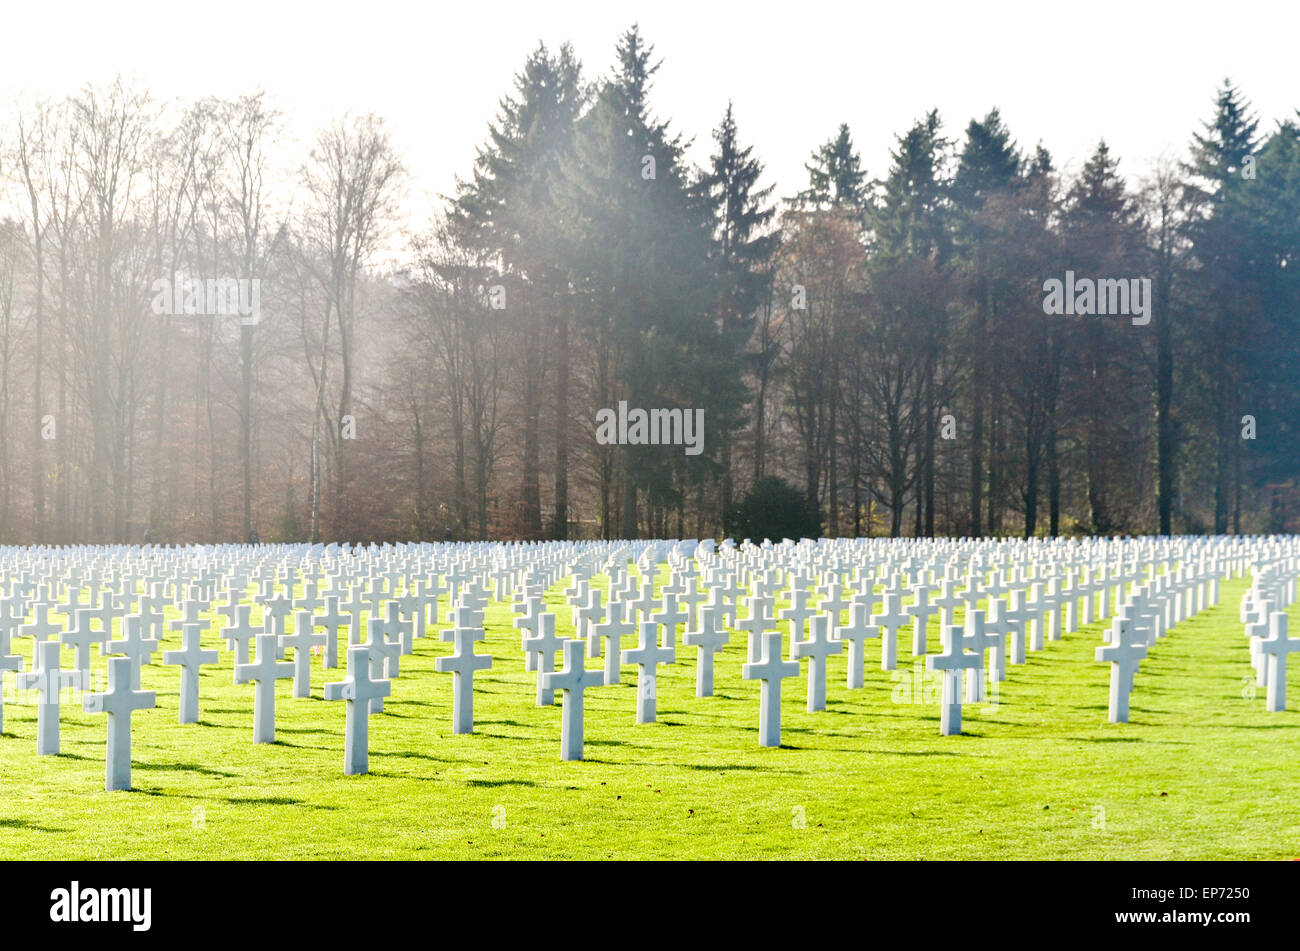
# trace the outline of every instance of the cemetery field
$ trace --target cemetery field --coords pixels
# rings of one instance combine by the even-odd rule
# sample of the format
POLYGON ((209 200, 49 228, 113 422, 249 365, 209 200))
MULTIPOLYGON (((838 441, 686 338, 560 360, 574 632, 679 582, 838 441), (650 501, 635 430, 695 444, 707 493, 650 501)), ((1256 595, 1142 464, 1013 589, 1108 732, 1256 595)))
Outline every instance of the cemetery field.
MULTIPOLYGON (((370 774, 343 774, 344 704, 321 700, 322 684, 343 677, 314 661, 312 699, 292 699, 289 680, 277 682, 276 744, 253 745, 252 686, 232 684, 232 658, 213 627, 203 646, 221 649, 221 661, 201 673, 200 724, 177 725, 177 668, 151 664, 142 671, 142 688, 157 691, 159 704, 132 717, 133 792, 105 793, 105 721, 69 699, 62 710, 62 755, 36 756, 36 707, 9 692, 0 744, 0 768, 7 794, 0 812, 0 857, 7 859, 476 859, 795 858, 862 859, 1288 859, 1300 857, 1300 711, 1268 714, 1254 680, 1237 607, 1248 580, 1224 582, 1219 604, 1184 621, 1152 647, 1136 678, 1131 724, 1106 723, 1109 667, 1092 658, 1108 622, 1089 624, 1011 667, 997 704, 966 704, 963 736, 942 737, 934 682, 912 661, 910 637, 899 637, 898 672, 879 671, 879 641, 868 642, 866 688, 846 690, 844 655, 829 659, 828 710, 805 713, 805 674, 783 683, 781 749, 757 745, 759 682, 741 680, 745 635, 736 633, 717 659, 717 697, 694 697, 695 650, 678 645, 678 664, 659 670, 659 723, 635 725, 636 667, 623 667, 623 683, 586 691, 586 761, 560 761, 560 705, 538 708, 507 603, 488 606, 480 652, 492 653, 495 667, 475 677, 475 735, 452 735, 452 677, 433 668, 452 646, 433 637, 417 639, 383 709, 370 720, 370 774)), ((572 634, 569 611, 556 587, 547 598, 560 634, 572 634)), ((1292 665, 1292 697, 1300 696, 1300 675, 1292 665)))

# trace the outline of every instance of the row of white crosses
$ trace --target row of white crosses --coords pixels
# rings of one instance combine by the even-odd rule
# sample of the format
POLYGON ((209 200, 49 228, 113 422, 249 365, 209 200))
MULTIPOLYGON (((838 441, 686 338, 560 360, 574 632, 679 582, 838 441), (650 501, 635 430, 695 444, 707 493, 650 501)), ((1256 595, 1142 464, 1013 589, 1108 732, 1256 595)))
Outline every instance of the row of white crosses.
POLYGON ((1131 592, 1115 616, 1107 632, 1106 643, 1095 651, 1096 661, 1111 664, 1107 720, 1113 723, 1129 723, 1129 702, 1136 685, 1135 675, 1151 647, 1181 621, 1217 603, 1219 575, 1218 569, 1207 563, 1189 565, 1181 564, 1173 568, 1166 564, 1163 573, 1155 574, 1131 592))
POLYGON ((1283 712, 1286 708, 1286 683, 1289 653, 1300 651, 1300 638, 1289 637, 1287 608, 1295 602, 1297 593, 1297 580, 1300 576, 1300 551, 1295 543, 1289 546, 1278 544, 1261 553, 1258 561, 1250 566, 1251 585, 1243 595, 1240 606, 1240 617, 1250 644, 1250 659, 1256 673, 1256 685, 1266 687, 1265 707, 1268 712, 1283 712))
MULTIPOLYGON (((0 549, 0 565, 10 565, 9 583, 0 582, 0 671, 15 670, 19 688, 37 692, 37 754, 59 753, 59 699, 64 688, 88 686, 92 646, 108 658, 108 690, 84 697, 85 710, 108 713, 107 789, 130 787, 130 713, 155 705, 156 694, 140 690, 140 670, 161 647, 165 607, 183 604, 180 649, 163 651, 163 662, 181 667, 178 710, 181 723, 198 722, 200 667, 217 662, 218 654, 199 646, 213 596, 225 583, 229 624, 220 632, 235 655, 234 681, 254 685, 254 741, 263 743, 275 741, 275 680, 294 677, 294 697, 310 697, 311 656, 325 647, 325 667, 334 666, 338 628, 347 625, 356 641, 366 614, 370 640, 349 650, 347 679, 326 686, 326 696, 349 700, 344 770, 366 771, 366 718, 354 714, 353 701, 362 697, 366 714, 380 708, 400 655, 412 652, 412 634, 423 636, 426 623, 436 623, 440 575, 473 606, 484 562, 493 560, 497 585, 508 582, 510 561, 525 564, 538 553, 534 546, 427 546, 383 547, 362 549, 275 546, 168 549, 0 549), (25 671, 22 657, 9 651, 13 634, 34 639, 32 668, 25 671), (264 623, 253 627, 244 594, 250 583, 258 586, 264 623), (13 572, 12 562, 44 568, 55 579, 39 589, 30 570, 13 572), (73 670, 60 670, 60 645, 77 651, 73 670), (320 578, 328 579, 337 593, 318 598, 320 578), (302 599, 290 597, 299 578, 306 588, 302 599), (49 616, 56 611, 67 614, 71 623, 59 624, 49 616), (285 616, 295 613, 294 632, 285 634, 285 616), (291 665, 280 660, 287 648, 295 653, 291 665), (123 637, 111 638, 115 621, 123 637)), ((465 645, 476 635, 462 624, 443 636, 456 641, 453 655, 437 659, 437 669, 453 672, 455 698, 454 731, 472 730, 472 689, 460 681, 491 662, 465 645)), ((551 565, 550 577, 558 576, 575 556, 570 546, 555 546, 536 560, 551 565)))
MULTIPOLYGON (((413 638, 424 636, 426 623, 436 623, 436 600, 427 600, 432 592, 447 590, 458 602, 452 614, 453 627, 442 631, 441 638, 453 642, 452 654, 435 658, 435 670, 453 674, 453 733, 473 733, 473 674, 491 666, 491 657, 474 652, 474 643, 485 638, 481 617, 486 603, 484 571, 468 571, 462 563, 440 565, 433 575, 445 572, 446 589, 439 589, 431 576, 413 607, 410 598, 397 597, 396 574, 382 590, 371 583, 364 597, 354 597, 339 607, 350 614, 336 617, 328 595, 325 621, 336 629, 345 622, 358 638, 361 612, 368 613, 366 642, 349 646, 345 679, 324 685, 325 699, 345 701, 345 774, 365 773, 368 769, 368 716, 383 709, 383 701, 391 692, 391 682, 399 673, 400 658, 413 651, 413 638), (384 592, 391 594, 382 617, 378 608, 384 592), (435 612, 431 621, 424 611, 425 604, 435 612), (412 613, 403 620, 403 611, 412 613)), ((258 664, 236 666, 236 679, 255 682, 255 742, 274 741, 274 679, 290 676, 290 665, 278 663, 272 655, 277 648, 290 647, 296 651, 292 672, 295 696, 310 696, 310 651, 319 645, 320 636, 307 633, 323 620, 307 611, 297 611, 294 635, 259 635, 258 664)), ((491 575, 493 587, 500 592, 510 580, 499 564, 491 575)))
MULTIPOLYGON (((381 709, 402 657, 436 620, 439 595, 453 602, 452 655, 436 659, 436 670, 454 675, 454 732, 472 732, 473 676, 492 662, 474 650, 487 600, 514 597, 527 667, 538 671, 537 700, 549 704, 556 689, 566 696, 562 749, 581 756, 581 690, 618 681, 624 663, 638 666, 637 722, 654 721, 659 665, 675 663, 679 627, 683 646, 697 650, 696 694, 712 695, 715 657, 735 629, 749 636, 743 677, 760 680, 760 743, 779 745, 780 683, 808 660, 808 710, 824 710, 829 657, 848 656, 847 687, 863 687, 867 639, 880 640, 882 671, 896 668, 898 636, 911 624, 913 652, 945 679, 941 732, 960 733, 963 674, 965 702, 977 701, 1031 650, 1125 606, 1112 625, 1110 661, 1123 668, 1112 688, 1112 720, 1132 689, 1137 630, 1148 645, 1183 618, 1215 602, 1219 576, 1241 574, 1261 558, 1258 544, 1239 539, 1042 541, 840 539, 761 546, 683 542, 615 542, 376 546, 225 546, 178 549, 0 549, 0 670, 17 670, 40 696, 38 749, 58 751, 58 692, 88 679, 92 646, 111 658, 107 707, 126 717, 151 695, 139 690, 140 667, 162 648, 164 609, 183 605, 180 649, 162 650, 163 662, 181 667, 180 721, 198 721, 199 669, 218 659, 199 645, 213 601, 225 591, 223 638, 235 655, 235 681, 254 685, 254 741, 274 741, 274 681, 293 676, 295 697, 311 696, 311 657, 322 650, 326 669, 336 665, 341 628, 348 628, 347 678, 326 686, 326 697, 348 701, 345 770, 366 769, 366 715, 381 709), (554 634, 554 616, 542 609, 544 594, 565 577, 581 655, 554 634), (34 639, 32 671, 8 647, 12 633, 34 639), (928 623, 938 613, 942 653, 929 656, 928 623), (58 642, 77 651, 74 670, 59 671, 58 642), (666 560, 670 579, 655 593, 654 574, 666 560), (585 658, 604 655, 603 671, 585 672, 585 658), (608 575, 607 597, 590 583, 599 572, 608 575), (252 608, 260 606, 262 623, 251 624, 252 608), (778 594, 788 605, 775 611, 778 594)), ((109 756, 109 787, 121 789, 121 767, 109 756)), ((1283 543, 1268 540, 1263 554, 1277 562, 1283 543)))
MULTIPOLYGON (((428 585, 422 601, 408 580, 404 598, 398 598, 393 573, 371 571, 365 595, 353 592, 342 606, 350 615, 339 614, 339 594, 324 597, 325 615, 313 616, 310 610, 319 607, 316 579, 305 579, 306 594, 297 601, 275 590, 278 583, 293 591, 293 551, 269 568, 264 557, 256 570, 243 566, 227 567, 230 624, 221 632, 236 655, 235 681, 254 684, 254 741, 262 744, 275 741, 275 680, 293 676, 295 697, 310 697, 310 659, 315 649, 326 647, 325 667, 335 666, 338 628, 347 623, 356 639, 366 607, 377 611, 383 595, 389 594, 387 618, 369 621, 370 639, 360 652, 349 653, 350 666, 364 657, 368 670, 359 673, 352 666, 343 685, 328 685, 327 694, 365 695, 369 712, 380 708, 388 690, 373 678, 385 669, 395 677, 400 653, 411 652, 411 630, 398 619, 398 611, 414 609, 411 621, 423 636, 426 605, 436 611, 437 587, 428 585), (239 603, 250 579, 260 587, 264 627, 253 627, 249 620, 252 605, 239 603), (297 607, 294 633, 284 634, 284 616, 297 607), (293 665, 280 662, 286 648, 294 651, 293 665), (386 628, 398 629, 400 645, 388 639, 386 628), (251 659, 252 642, 258 643, 257 660, 251 659), (327 633, 318 636, 313 629, 322 625, 327 633)), ((70 602, 60 607, 75 614, 75 623, 66 629, 50 620, 51 602, 47 599, 36 604, 34 621, 17 632, 36 638, 34 670, 23 673, 21 658, 8 652, 9 625, 0 625, 0 666, 20 672, 19 687, 38 691, 38 753, 58 753, 60 690, 89 680, 90 648, 98 644, 104 654, 126 654, 121 663, 111 663, 109 691, 85 702, 110 712, 109 789, 129 787, 129 753, 120 753, 129 743, 128 711, 153 704, 153 695, 139 692, 140 665, 148 662, 161 641, 162 600, 156 575, 144 578, 153 596, 140 598, 141 614, 125 615, 113 607, 109 591, 98 609, 81 607, 75 586, 69 586, 70 602), (60 633, 64 644, 78 651, 75 671, 58 670, 59 643, 42 639, 60 633), (113 620, 122 618, 123 639, 109 641, 113 620), (128 682, 118 683, 113 670, 127 670, 128 682)), ((181 723, 198 721, 198 672, 201 664, 217 662, 217 653, 200 649, 200 635, 207 625, 199 618, 224 574, 200 567, 185 603, 181 650, 164 652, 163 662, 182 667, 179 712, 181 723)), ((454 672, 456 702, 453 728, 459 733, 472 729, 472 688, 461 689, 465 663, 478 670, 491 661, 466 651, 464 629, 446 633, 458 640, 451 658, 438 658, 438 669, 454 672)), ((366 721, 350 715, 344 766, 350 771, 364 770, 366 742, 357 740, 366 721)), ((453 587, 472 578, 459 572, 462 562, 447 571, 453 587)), ((185 566, 175 570, 169 588, 178 593, 185 566)), ((340 571, 323 570, 338 587, 340 571)), ((499 568, 503 560, 499 545, 492 552, 499 568)), ((97 579, 89 592, 92 605, 99 583, 97 579)), ((557 564, 562 553, 541 560, 557 564)), ((260 556, 266 547, 250 550, 260 556)))
MULTIPOLYGON (((236 664, 236 682, 255 682, 254 724, 255 742, 274 742, 274 680, 292 675, 294 697, 311 696, 310 663, 314 650, 324 647, 326 668, 335 665, 339 627, 347 625, 351 636, 347 657, 347 675, 343 680, 325 684, 324 698, 345 701, 345 774, 368 772, 368 716, 383 709, 384 698, 390 695, 392 679, 400 675, 400 657, 413 652, 413 638, 424 636, 427 623, 436 623, 437 570, 421 584, 406 576, 404 594, 398 594, 398 583, 404 573, 390 567, 354 587, 335 572, 332 584, 340 593, 324 596, 325 616, 312 615, 314 584, 307 600, 296 601, 294 634, 258 634, 258 663, 236 664), (294 650, 294 664, 279 663, 275 657, 286 647, 294 650), (358 644, 364 614, 367 640, 358 644), (326 628, 323 636, 313 633, 317 625, 326 628)), ((462 613, 454 630, 443 634, 455 636, 455 653, 449 658, 437 658, 437 670, 454 672, 455 709, 453 729, 457 732, 472 731, 472 689, 462 689, 462 660, 473 651, 465 646, 466 637, 482 637, 481 627, 476 633, 465 626, 466 614, 462 613)), ((477 597, 466 583, 471 579, 452 566, 445 579, 452 590, 461 590, 468 604, 477 597)), ((240 614, 238 637, 246 643, 246 615, 240 614)))
MULTIPOLYGON (((538 702, 551 703, 554 683, 573 682, 573 689, 618 683, 622 663, 638 664, 637 722, 652 721, 657 664, 674 662, 678 622, 687 624, 682 644, 697 647, 696 695, 712 694, 715 654, 727 642, 727 625, 748 634, 749 644, 742 676, 763 681, 760 697, 760 743, 779 744, 779 681, 798 672, 800 660, 808 659, 808 710, 824 710, 827 659, 848 649, 848 687, 862 687, 865 639, 880 638, 882 670, 895 669, 897 635, 907 622, 913 625, 913 653, 926 654, 929 617, 940 612, 943 652, 928 659, 929 668, 943 674, 945 694, 940 731, 960 733, 961 679, 964 673, 966 702, 983 700, 987 681, 1005 680, 1008 664, 1024 663, 1026 647, 1041 651, 1045 637, 1055 639, 1113 611, 1140 582, 1149 579, 1153 637, 1215 600, 1223 553, 1188 552, 1159 541, 1140 540, 1136 554, 1117 541, 1082 547, 1073 562, 1063 556, 1030 576, 1016 562, 1023 552, 1011 549, 987 560, 968 558, 962 582, 950 561, 940 579, 941 560, 925 562, 906 552, 901 559, 859 563, 815 557, 827 547, 810 543, 697 549, 693 560, 674 547, 667 552, 671 578, 655 595, 651 553, 642 551, 639 583, 626 570, 626 559, 607 562, 608 602, 590 584, 590 572, 575 576, 566 590, 585 657, 605 657, 603 672, 579 674, 572 664, 553 677, 554 653, 570 647, 554 635, 554 618, 542 610, 542 587, 525 589, 515 607, 528 669, 538 670, 538 702), (808 589, 813 578, 829 576, 817 589, 822 602, 816 610, 810 606, 808 589), (774 595, 789 581, 788 606, 774 617, 774 595), (876 580, 883 576, 894 579, 874 612, 876 580), (786 661, 779 621, 789 624, 790 656, 786 661), (965 606, 965 625, 953 625, 955 608, 965 606), (622 639, 636 633, 638 646, 623 650, 622 639), (843 600, 845 583, 856 589, 851 602, 843 600), (913 603, 902 606, 909 578, 913 603), (656 627, 663 627, 662 642, 655 645, 656 627), (841 610, 849 607, 849 623, 842 623, 841 610)), ((566 713, 562 744, 568 756, 580 756, 581 725, 566 713)), ((1132 692, 1131 671, 1119 680, 1132 692)))
MULTIPOLYGON (((1083 623, 1091 622, 1096 595, 1101 595, 1101 615, 1108 613, 1112 592, 1117 596, 1144 574, 1133 564, 1108 571, 1104 564, 1081 576, 1059 594, 1054 580, 1048 582, 1047 601, 1037 589, 1023 606, 1018 591, 1010 590, 1011 606, 1007 609, 997 596, 1006 592, 1001 570, 996 570, 984 593, 989 599, 988 619, 973 607, 981 595, 977 587, 966 590, 967 618, 965 629, 955 632, 947 612, 960 603, 949 578, 944 581, 942 594, 935 604, 945 611, 940 627, 945 639, 945 653, 928 661, 932 670, 945 670, 945 700, 940 729, 955 733, 959 725, 959 704, 955 687, 958 677, 956 670, 966 669, 967 700, 980 699, 983 677, 975 675, 984 649, 992 649, 988 672, 993 681, 1005 678, 1006 636, 1011 634, 1011 663, 1023 663, 1025 641, 1023 624, 1031 620, 1030 635, 1034 649, 1042 649, 1043 612, 1058 609, 1052 636, 1059 637, 1062 630, 1076 630, 1078 623, 1077 602, 1082 597, 1083 623), (959 633, 965 646, 960 652, 955 647, 959 633)), ((1189 568, 1179 566, 1172 576, 1162 575, 1153 580, 1165 624, 1173 624, 1217 599, 1217 572, 1203 564, 1189 568)), ((857 653, 857 636, 875 634, 858 614, 850 624, 854 636, 850 643, 850 654, 857 653)), ((926 617, 931 606, 923 594, 917 597, 913 608, 926 617)), ((914 651, 919 654, 925 650, 920 624, 914 636, 914 651)), ((882 646, 882 667, 892 662, 890 647, 882 646)), ((856 684, 859 665, 850 663, 850 685, 856 684)), ((887 624, 895 620, 887 603, 883 619, 887 624)), ((1153 563, 1151 571, 1165 568, 1153 563)), ((1025 582, 1023 574, 1015 580, 1025 582)))

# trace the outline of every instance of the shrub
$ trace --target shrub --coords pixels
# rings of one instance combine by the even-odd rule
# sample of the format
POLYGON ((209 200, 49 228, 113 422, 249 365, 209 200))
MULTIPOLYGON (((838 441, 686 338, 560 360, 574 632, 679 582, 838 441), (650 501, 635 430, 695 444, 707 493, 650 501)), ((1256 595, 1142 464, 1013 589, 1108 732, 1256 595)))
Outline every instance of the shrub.
POLYGON ((818 538, 821 532, 821 515, 804 494, 779 477, 767 476, 756 481, 743 499, 724 513, 723 525, 725 534, 738 540, 748 538, 757 543, 766 538, 776 541, 783 539, 818 538))

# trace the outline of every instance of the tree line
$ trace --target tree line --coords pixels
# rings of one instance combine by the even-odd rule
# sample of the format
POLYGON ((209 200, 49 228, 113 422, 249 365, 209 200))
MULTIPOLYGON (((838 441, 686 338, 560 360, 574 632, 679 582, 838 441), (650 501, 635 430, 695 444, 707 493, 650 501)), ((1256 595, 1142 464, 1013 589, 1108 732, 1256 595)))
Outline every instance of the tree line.
POLYGON ((795 486, 827 535, 1024 535, 1294 531, 1300 523, 1300 277, 1300 115, 1262 127, 1242 92, 1225 80, 1183 154, 1130 177, 1103 140, 1076 174, 1064 174, 1045 145, 1020 146, 996 109, 952 132, 933 109, 900 134, 878 179, 863 167, 847 124, 809 155, 805 187, 778 197, 727 103, 703 168, 687 160, 688 140, 655 112, 651 93, 659 59, 635 26, 618 39, 612 69, 591 79, 568 45, 531 52, 433 225, 415 232, 402 213, 411 180, 387 127, 375 114, 342 116, 297 150, 285 146, 285 121, 267 94, 166 104, 120 79, 61 100, 21 99, 0 128, 0 172, 7 192, 0 229, 0 542, 431 539, 716 536, 752 487, 774 477, 795 486), (704 421, 699 447, 601 433, 618 407, 704 421))

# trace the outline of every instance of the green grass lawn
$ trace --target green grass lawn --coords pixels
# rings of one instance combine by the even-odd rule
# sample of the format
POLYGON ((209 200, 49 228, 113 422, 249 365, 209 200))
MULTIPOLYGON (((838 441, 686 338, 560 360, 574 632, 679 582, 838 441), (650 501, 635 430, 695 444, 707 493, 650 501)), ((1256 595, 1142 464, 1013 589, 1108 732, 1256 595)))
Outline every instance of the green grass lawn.
MULTIPOLYGON (((717 697, 694 698, 695 650, 678 647, 678 664, 659 673, 659 723, 635 725, 635 667, 624 667, 624 684, 586 692, 586 761, 559 761, 560 705, 539 709, 506 604, 488 608, 486 646, 496 666, 477 678, 474 736, 450 734, 452 676, 434 672, 434 659, 452 646, 433 637, 417 640, 383 712, 370 719, 370 775, 343 775, 344 704, 321 700, 321 684, 342 674, 313 667, 313 699, 291 699, 288 679, 277 684, 277 744, 252 743, 252 685, 233 686, 230 652, 202 674, 199 724, 177 725, 178 667, 146 666, 142 687, 158 691, 158 707, 133 717, 133 792, 104 792, 105 718, 64 706, 61 756, 35 755, 35 706, 6 703, 0 757, 6 797, 0 811, 0 855, 6 859, 583 858, 1036 858, 1254 859, 1300 857, 1300 677, 1293 662, 1288 712, 1266 714, 1262 694, 1243 696, 1253 674, 1236 609, 1245 581, 1223 584, 1221 605, 1183 623, 1153 647, 1137 678, 1130 725, 1106 724, 1108 666, 1092 661, 1104 625, 1098 622, 1054 642, 1011 671, 995 707, 966 705, 963 736, 940 737, 937 706, 912 685, 910 632, 899 638, 899 673, 880 672, 878 643, 869 645, 866 688, 846 690, 843 655, 831 659, 827 712, 806 714, 804 676, 784 681, 782 749, 757 746, 758 683, 740 679, 745 636, 738 633, 717 660, 717 697)), ((572 633, 569 610, 554 593, 558 633, 572 633)))

